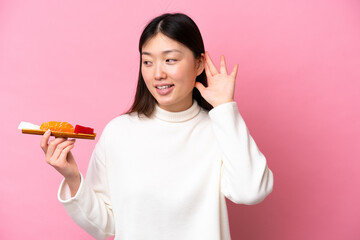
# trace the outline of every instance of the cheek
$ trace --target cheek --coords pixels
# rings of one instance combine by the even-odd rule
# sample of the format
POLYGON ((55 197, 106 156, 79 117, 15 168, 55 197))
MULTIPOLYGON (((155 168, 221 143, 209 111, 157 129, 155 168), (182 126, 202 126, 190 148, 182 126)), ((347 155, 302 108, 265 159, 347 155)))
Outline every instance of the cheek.
POLYGON ((141 73, 146 85, 148 86, 149 83, 150 85, 150 76, 149 71, 145 70, 142 69, 141 73))
POLYGON ((172 78, 178 81, 180 81, 184 83, 188 83, 190 84, 194 82, 195 82, 196 76, 196 72, 194 72, 194 69, 187 65, 182 65, 175 68, 173 68, 167 73, 171 74, 172 78))

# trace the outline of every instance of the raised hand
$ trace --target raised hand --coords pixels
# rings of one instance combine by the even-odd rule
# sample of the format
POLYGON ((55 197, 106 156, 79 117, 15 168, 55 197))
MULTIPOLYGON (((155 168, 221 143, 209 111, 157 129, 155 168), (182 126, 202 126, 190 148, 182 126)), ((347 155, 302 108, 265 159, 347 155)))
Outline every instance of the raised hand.
POLYGON ((199 91, 203 98, 214 107, 215 107, 221 104, 234 101, 235 82, 238 69, 238 64, 235 65, 230 75, 228 74, 224 55, 221 56, 220 65, 220 73, 214 64, 211 59, 207 51, 205 54, 205 71, 207 76, 208 86, 209 87, 205 87, 202 83, 196 81, 195 86, 199 91))

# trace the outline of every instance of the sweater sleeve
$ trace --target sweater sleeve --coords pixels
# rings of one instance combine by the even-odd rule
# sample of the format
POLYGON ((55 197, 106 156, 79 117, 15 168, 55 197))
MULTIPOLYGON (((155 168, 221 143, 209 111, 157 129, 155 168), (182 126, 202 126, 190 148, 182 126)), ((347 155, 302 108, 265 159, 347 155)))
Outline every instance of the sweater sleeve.
POLYGON ((115 229, 114 218, 111 204, 106 172, 105 157, 103 144, 104 140, 104 131, 92 154, 89 164, 85 181, 81 174, 81 184, 75 196, 71 197, 70 190, 64 179, 61 184, 58 193, 58 199, 64 206, 71 218, 82 228, 96 239, 105 239, 114 235, 115 229))
POLYGON ((210 110, 209 114, 216 139, 221 149, 222 153, 221 182, 221 192, 230 200, 235 203, 249 205, 256 204, 262 201, 268 194, 272 192, 273 186, 273 173, 268 167, 264 156, 259 150, 255 142, 251 136, 243 119, 238 110, 236 102, 229 102, 218 106, 210 110))

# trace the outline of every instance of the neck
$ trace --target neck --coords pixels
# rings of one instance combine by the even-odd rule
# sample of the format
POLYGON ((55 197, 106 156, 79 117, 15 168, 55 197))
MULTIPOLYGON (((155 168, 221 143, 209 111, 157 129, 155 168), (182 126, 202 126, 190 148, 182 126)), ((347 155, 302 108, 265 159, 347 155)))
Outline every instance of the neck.
POLYGON ((160 107, 159 105, 156 105, 154 111, 154 117, 163 121, 170 122, 184 122, 192 119, 198 115, 200 111, 200 107, 195 100, 194 100, 191 106, 186 109, 187 110, 175 112, 169 111, 160 107))

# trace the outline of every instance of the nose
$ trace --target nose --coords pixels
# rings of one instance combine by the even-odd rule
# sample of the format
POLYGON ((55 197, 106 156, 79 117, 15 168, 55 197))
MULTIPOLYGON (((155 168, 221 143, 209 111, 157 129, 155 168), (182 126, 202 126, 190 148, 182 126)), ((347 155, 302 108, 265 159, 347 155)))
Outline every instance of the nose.
POLYGON ((166 74, 164 70, 162 65, 161 64, 157 64, 155 67, 155 79, 157 80, 161 80, 166 78, 166 74))

